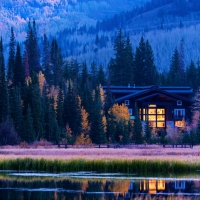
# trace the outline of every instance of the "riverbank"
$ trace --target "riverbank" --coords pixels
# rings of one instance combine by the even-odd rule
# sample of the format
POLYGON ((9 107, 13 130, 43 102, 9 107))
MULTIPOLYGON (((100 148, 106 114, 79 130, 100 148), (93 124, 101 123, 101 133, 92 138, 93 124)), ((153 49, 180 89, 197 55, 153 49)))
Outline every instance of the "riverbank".
POLYGON ((86 149, 82 148, 78 149, 71 148, 67 149, 60 149, 54 146, 46 146, 34 148, 35 147, 27 148, 21 148, 18 146, 8 146, 0 148, 0 159, 14 159, 21 158, 19 159, 30 157, 28 158, 47 159, 53 160, 56 159, 66 160, 75 159, 100 160, 132 160, 136 159, 159 160, 175 160, 186 161, 191 163, 196 162, 200 162, 200 146, 195 146, 192 148, 164 148, 158 145, 152 145, 145 148, 139 148, 141 147, 131 149, 119 148, 114 149, 112 148, 106 149, 108 148, 97 149, 99 148, 92 148, 86 149))

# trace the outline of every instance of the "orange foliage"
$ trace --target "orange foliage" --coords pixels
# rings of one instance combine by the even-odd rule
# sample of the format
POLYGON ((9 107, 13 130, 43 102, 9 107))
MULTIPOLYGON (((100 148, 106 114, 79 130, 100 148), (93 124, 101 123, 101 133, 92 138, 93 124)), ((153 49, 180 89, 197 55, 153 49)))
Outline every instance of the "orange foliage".
POLYGON ((88 121, 88 117, 89 115, 83 107, 82 107, 81 111, 82 119, 82 132, 84 133, 88 133, 90 129, 90 127, 88 121))
POLYGON ((82 119, 82 133, 78 136, 76 138, 75 144, 90 144, 92 143, 90 137, 89 138, 89 133, 90 127, 88 121, 88 115, 89 115, 83 107, 82 107, 81 111, 82 119))
POLYGON ((38 79, 40 91, 41 95, 43 91, 43 88, 45 80, 44 74, 40 71, 38 74, 38 79))
POLYGON ((112 113, 115 117, 117 122, 122 121, 120 120, 125 120, 128 124, 128 122, 130 119, 130 115, 128 109, 128 107, 123 104, 122 105, 114 104, 112 108, 109 109, 108 113, 110 114, 112 113))
POLYGON ((31 77, 27 77, 25 81, 27 86, 32 82, 32 81, 31 77))
POLYGON ((53 97, 54 99, 54 109, 56 109, 57 105, 57 100, 59 89, 59 88, 54 86, 53 84, 50 89, 50 97, 53 97))

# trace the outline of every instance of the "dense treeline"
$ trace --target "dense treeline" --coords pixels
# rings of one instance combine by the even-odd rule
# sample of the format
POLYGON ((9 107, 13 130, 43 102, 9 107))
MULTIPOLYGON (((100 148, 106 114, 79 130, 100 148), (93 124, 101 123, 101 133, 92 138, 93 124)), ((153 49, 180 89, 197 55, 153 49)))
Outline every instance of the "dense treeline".
POLYGON ((183 39, 180 43, 180 47, 176 48, 173 55, 169 72, 160 74, 157 69, 154 63, 154 56, 150 43, 142 37, 139 44, 135 52, 133 52, 129 38, 124 38, 121 28, 116 38, 114 47, 115 57, 111 59, 106 73, 101 65, 97 66, 95 62, 92 63, 89 70, 85 62, 81 64, 76 60, 65 60, 56 40, 49 41, 45 34, 43 38, 43 50, 39 49, 35 21, 28 23, 27 37, 24 43, 24 51, 22 54, 20 44, 16 43, 13 29, 11 28, 7 74, 5 72, 5 65, 3 47, 3 39, 0 40, 0 88, 1 92, 0 103, 0 133, 1 137, 0 144, 14 144, 23 141, 30 143, 42 139, 57 143, 63 140, 69 143, 84 144, 94 143, 98 144, 107 143, 122 143, 165 142, 164 137, 158 137, 156 131, 153 136, 153 131, 148 122, 143 129, 137 110, 137 104, 135 110, 135 122, 131 121, 128 109, 125 105, 114 104, 109 85, 126 85, 130 84, 143 85, 183 85, 188 84, 197 89, 197 87, 200 75, 197 76, 199 69, 192 61, 190 66, 185 71, 184 60, 184 46, 183 39), (108 85, 106 95, 99 85, 108 85), (194 75, 192 79, 190 77, 194 75))
POLYGON ((195 91, 198 89, 200 81, 200 62, 195 63, 191 60, 190 66, 186 66, 184 62, 184 40, 181 38, 179 46, 175 48, 171 59, 171 63, 168 70, 161 72, 158 71, 158 67, 155 66, 154 61, 154 54, 151 46, 148 40, 146 40, 142 37, 134 53, 128 36, 126 40, 124 37, 121 28, 115 41, 114 49, 115 53, 115 58, 110 59, 109 68, 109 77, 112 85, 128 85, 128 84, 137 86, 150 85, 175 86, 191 86, 195 91))

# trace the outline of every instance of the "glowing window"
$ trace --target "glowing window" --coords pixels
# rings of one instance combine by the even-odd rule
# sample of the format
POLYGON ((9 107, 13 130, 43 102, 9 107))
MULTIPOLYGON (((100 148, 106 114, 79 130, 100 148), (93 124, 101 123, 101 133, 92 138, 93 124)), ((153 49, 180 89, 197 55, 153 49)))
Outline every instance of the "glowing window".
POLYGON ((184 127, 184 121, 175 121, 175 126, 178 127, 184 127))
POLYGON ((156 109, 148 109, 148 114, 156 114, 156 109))
POLYGON ((157 109, 157 114, 165 114, 165 109, 157 109))
POLYGON ((158 190, 165 190, 165 181, 163 180, 158 180, 157 185, 158 190))
POLYGON ((148 120, 151 121, 156 121, 156 115, 148 115, 148 120))
POLYGON ((151 126, 152 127, 156 127, 156 122, 150 121, 149 122, 151 126))
POLYGON ((128 109, 130 115, 132 115, 132 109, 128 109))
POLYGON ((157 122, 157 127, 162 128, 163 127, 164 129, 165 125, 165 122, 157 122))
POLYGON ((165 115, 157 115, 157 121, 165 121, 165 115))

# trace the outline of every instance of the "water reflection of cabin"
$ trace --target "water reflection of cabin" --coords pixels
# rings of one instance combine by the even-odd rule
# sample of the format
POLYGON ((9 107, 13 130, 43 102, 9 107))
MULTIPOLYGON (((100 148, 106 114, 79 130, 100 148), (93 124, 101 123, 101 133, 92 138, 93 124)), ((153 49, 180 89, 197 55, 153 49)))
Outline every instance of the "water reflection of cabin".
MULTIPOLYGON (((185 120, 189 120, 191 116, 191 110, 193 90, 189 87, 185 87, 163 86, 159 87, 155 86, 146 86, 142 87, 138 86, 137 87, 133 86, 110 86, 110 90, 114 98, 116 103, 122 104, 123 103, 128 106, 131 117, 133 119, 135 118, 134 113, 135 102, 139 110, 140 117, 142 122, 149 120, 152 127, 159 128, 164 128, 168 126, 175 127, 173 126, 179 127, 183 126, 185 120)), ((105 93, 107 92, 107 87, 103 86, 105 93)))

